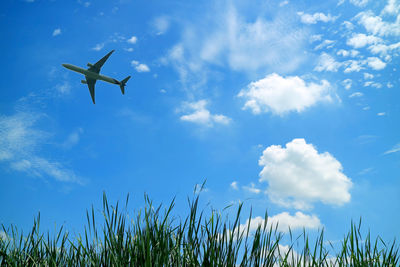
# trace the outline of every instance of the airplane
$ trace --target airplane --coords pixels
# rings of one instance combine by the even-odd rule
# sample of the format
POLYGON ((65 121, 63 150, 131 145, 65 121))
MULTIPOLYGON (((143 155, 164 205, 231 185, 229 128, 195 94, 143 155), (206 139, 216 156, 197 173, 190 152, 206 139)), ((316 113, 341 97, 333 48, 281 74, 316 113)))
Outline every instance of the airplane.
POLYGON ((86 80, 81 80, 81 83, 87 84, 92 98, 93 104, 95 104, 95 84, 97 80, 100 80, 114 84, 120 85, 121 93, 124 94, 125 92, 125 87, 126 83, 130 78, 132 76, 129 76, 124 79, 120 81, 113 78, 108 77, 104 75, 99 74, 101 68, 106 61, 115 50, 113 50, 110 52, 97 62, 94 65, 90 63, 86 64, 90 68, 85 69, 69 64, 62 64, 62 66, 68 69, 85 75, 86 80))

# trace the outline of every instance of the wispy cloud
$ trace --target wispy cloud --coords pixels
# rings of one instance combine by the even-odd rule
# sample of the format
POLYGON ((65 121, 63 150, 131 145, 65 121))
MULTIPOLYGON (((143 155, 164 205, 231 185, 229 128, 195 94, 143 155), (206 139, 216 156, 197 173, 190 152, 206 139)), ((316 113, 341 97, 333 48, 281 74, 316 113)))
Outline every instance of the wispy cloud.
POLYGON ((79 142, 81 134, 84 132, 82 128, 79 128, 73 131, 73 132, 69 134, 67 138, 62 145, 64 147, 68 149, 74 146, 79 142))
POLYGON ((152 25, 154 29, 156 34, 159 35, 165 34, 168 30, 170 26, 170 21, 169 17, 165 16, 159 16, 161 17, 157 17, 153 20, 152 25))
POLYGON ((103 49, 105 44, 103 43, 99 43, 95 45, 92 49, 96 51, 99 51, 103 49))
POLYGON ((400 151, 400 143, 396 144, 395 146, 388 150, 383 153, 385 154, 389 154, 396 153, 400 151))
POLYGON ((71 170, 58 161, 45 158, 39 152, 41 147, 50 136, 50 134, 36 128, 36 123, 46 115, 30 112, 18 112, 13 115, 8 116, 0 115, 0 160, 6 163, 11 169, 25 173, 31 176, 42 177, 49 177, 62 182, 69 182, 82 184, 82 179, 71 170))
POLYGON ((245 186, 241 187, 246 191, 254 194, 259 194, 261 191, 261 189, 257 188, 254 183, 250 183, 250 186, 245 186))
POLYGON ((52 36, 57 36, 61 34, 61 30, 62 29, 58 28, 54 30, 52 34, 52 36))
POLYGON ((238 182, 237 181, 233 181, 230 185, 230 189, 231 188, 235 190, 238 190, 238 182))

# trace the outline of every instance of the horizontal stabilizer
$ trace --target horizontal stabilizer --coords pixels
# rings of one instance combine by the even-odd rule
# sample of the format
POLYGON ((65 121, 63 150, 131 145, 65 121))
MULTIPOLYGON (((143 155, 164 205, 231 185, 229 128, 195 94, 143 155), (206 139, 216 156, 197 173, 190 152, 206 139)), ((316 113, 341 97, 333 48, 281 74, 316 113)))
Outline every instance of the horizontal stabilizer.
POLYGON ((122 95, 123 94, 125 93, 125 90, 124 90, 126 83, 130 78, 132 76, 129 76, 127 77, 120 82, 120 87, 122 95))

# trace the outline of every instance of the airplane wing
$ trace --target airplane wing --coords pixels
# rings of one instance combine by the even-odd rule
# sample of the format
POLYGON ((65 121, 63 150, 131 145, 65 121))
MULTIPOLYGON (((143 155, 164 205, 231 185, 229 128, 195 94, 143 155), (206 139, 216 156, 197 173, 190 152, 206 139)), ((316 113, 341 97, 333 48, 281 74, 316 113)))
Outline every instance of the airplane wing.
POLYGON ((106 61, 115 50, 113 50, 111 51, 101 59, 89 68, 88 70, 91 71, 98 73, 99 73, 101 68, 104 64, 106 61))
POLYGON ((93 103, 94 105, 95 103, 95 86, 96 80, 91 78, 89 78, 86 76, 85 75, 86 79, 86 82, 88 86, 91 96, 93 103))

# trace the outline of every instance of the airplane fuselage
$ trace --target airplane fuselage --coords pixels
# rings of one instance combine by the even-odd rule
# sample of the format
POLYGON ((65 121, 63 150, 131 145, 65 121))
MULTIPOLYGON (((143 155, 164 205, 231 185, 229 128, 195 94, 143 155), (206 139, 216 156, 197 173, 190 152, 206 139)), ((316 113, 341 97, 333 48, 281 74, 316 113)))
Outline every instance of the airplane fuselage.
POLYGON ((100 80, 114 84, 120 84, 120 82, 113 78, 103 75, 101 75, 95 72, 90 71, 86 69, 81 68, 71 64, 62 64, 64 67, 71 70, 82 74, 88 77, 96 80, 100 80))

